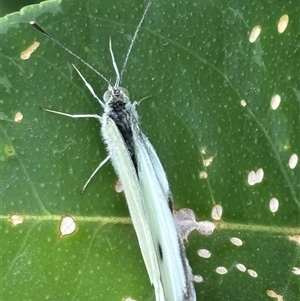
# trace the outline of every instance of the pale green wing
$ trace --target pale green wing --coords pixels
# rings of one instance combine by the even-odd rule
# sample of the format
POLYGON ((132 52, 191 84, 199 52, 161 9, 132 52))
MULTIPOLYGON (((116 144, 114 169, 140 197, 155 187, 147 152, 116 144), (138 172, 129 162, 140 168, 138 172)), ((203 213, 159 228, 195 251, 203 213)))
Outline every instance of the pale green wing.
POLYGON ((156 294, 157 301, 165 301, 161 280, 157 254, 153 242, 147 214, 146 213, 146 208, 144 205, 144 200, 136 172, 124 140, 115 123, 111 118, 106 118, 104 117, 102 121, 102 131, 103 137, 107 145, 108 151, 110 155, 113 166, 123 186, 132 221, 138 240, 142 254, 151 283, 154 285, 156 294))

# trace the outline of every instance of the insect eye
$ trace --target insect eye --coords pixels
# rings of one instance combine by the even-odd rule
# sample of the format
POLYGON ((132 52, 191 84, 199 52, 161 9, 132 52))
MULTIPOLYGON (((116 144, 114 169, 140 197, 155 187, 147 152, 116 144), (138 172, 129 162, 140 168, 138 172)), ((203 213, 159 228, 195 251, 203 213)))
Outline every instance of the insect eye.
POLYGON ((113 95, 112 91, 109 91, 109 90, 105 92, 103 96, 104 101, 105 103, 109 102, 113 99, 113 95))
POLYGON ((129 98, 129 94, 128 90, 122 87, 119 88, 119 89, 121 93, 122 93, 128 98, 129 98))

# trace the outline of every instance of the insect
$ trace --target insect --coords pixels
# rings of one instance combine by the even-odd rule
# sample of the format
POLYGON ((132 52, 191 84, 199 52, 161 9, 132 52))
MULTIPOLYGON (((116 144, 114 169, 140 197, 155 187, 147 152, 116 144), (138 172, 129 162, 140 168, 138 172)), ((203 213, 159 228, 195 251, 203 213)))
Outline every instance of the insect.
POLYGON ((120 74, 113 52, 111 39, 109 39, 109 48, 116 76, 115 84, 110 83, 104 76, 50 35, 39 25, 34 21, 30 22, 34 27, 78 59, 104 79, 108 85, 108 89, 104 94, 103 101, 97 96, 92 87, 77 68, 73 66, 91 93, 98 101, 105 111, 102 116, 95 114, 77 114, 73 115, 47 109, 45 111, 73 118, 84 118, 89 117, 98 119, 101 125, 101 132, 109 155, 95 170, 84 186, 83 191, 97 171, 110 159, 123 187, 132 221, 150 280, 154 287, 157 301, 195 301, 196 297, 192 277, 192 272, 186 256, 184 247, 178 235, 173 216, 173 200, 165 172, 153 146, 142 132, 139 125, 136 108, 137 102, 131 103, 128 90, 120 86, 122 75, 125 69, 131 50, 146 14, 154 0, 149 0, 130 45, 120 74))

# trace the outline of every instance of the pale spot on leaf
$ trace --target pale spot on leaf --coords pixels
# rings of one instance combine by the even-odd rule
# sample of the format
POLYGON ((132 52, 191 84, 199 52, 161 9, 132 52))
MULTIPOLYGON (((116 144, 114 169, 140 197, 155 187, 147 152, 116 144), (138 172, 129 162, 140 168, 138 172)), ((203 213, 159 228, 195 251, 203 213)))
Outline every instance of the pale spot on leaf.
POLYGON ((254 278, 258 277, 258 276, 257 272, 251 269, 248 269, 247 271, 250 276, 254 278))
POLYGON ((64 216, 62 220, 60 226, 61 236, 67 235, 73 233, 75 231, 76 227, 75 219, 70 216, 64 216))
POLYGON ((212 210, 211 217, 215 220, 220 220, 222 216, 223 211, 223 207, 220 205, 215 205, 212 210))
POLYGON ((257 39, 259 36, 261 32, 261 26, 258 25, 254 27, 251 31, 249 37, 249 41, 250 43, 254 43, 257 39))
POLYGON ((281 101, 281 99, 280 95, 276 94, 271 98, 271 102, 270 105, 272 110, 276 110, 279 106, 281 101))
POLYGON ((230 238, 231 243, 237 246, 242 246, 243 243, 242 240, 236 237, 231 237, 233 238, 230 238))
POLYGON ((269 208, 272 213, 274 213, 278 210, 279 206, 279 202, 276 198, 272 198, 269 203, 269 208))
POLYGON ((244 272, 246 271, 246 269, 245 265, 244 265, 240 263, 236 264, 236 267, 239 271, 244 272))
POLYGON ((122 184, 120 180, 121 179, 118 179, 115 185, 115 190, 117 193, 121 193, 124 189, 122 184))
POLYGON ((203 282, 203 277, 199 275, 195 275, 194 277, 194 281, 197 283, 199 283, 203 282))
POLYGON ((289 240, 295 242, 300 245, 300 235, 292 235, 294 236, 289 235, 288 238, 289 240))
POLYGON ((277 29, 280 34, 284 32, 286 29, 288 25, 289 21, 289 16, 286 14, 282 16, 279 20, 278 24, 277 29))
POLYGON ((300 275, 300 268, 298 267, 293 267, 292 272, 293 273, 296 275, 300 275))
POLYGON ((22 60, 26 60, 30 58, 31 54, 39 47, 40 43, 39 42, 35 42, 31 45, 25 50, 21 53, 20 57, 22 60))
POLYGON ((240 102, 241 106, 245 107, 247 104, 245 100, 241 100, 240 102))
POLYGON ((253 185, 257 183, 260 183, 262 180, 264 176, 264 172, 262 168, 260 168, 255 172, 256 171, 251 171, 248 175, 248 183, 249 185, 253 185))
POLYGON ((229 271, 224 267, 217 267, 216 270, 217 273, 221 275, 225 274, 229 271))
POLYGON ((20 122, 23 118, 23 114, 21 112, 17 112, 14 117, 14 121, 16 122, 20 122))
POLYGON ((201 179, 205 179, 209 177, 208 176, 207 172, 201 171, 199 174, 199 178, 201 179))
POLYGON ((200 151, 204 156, 206 153, 206 147, 204 147, 200 149, 200 151))
POLYGON ((210 258, 211 256, 211 252, 208 250, 204 249, 200 249, 199 251, 198 249, 198 255, 203 258, 210 258))
POLYGON ((294 169, 296 166, 298 162, 298 156, 296 154, 292 154, 289 160, 289 167, 292 169, 294 169))
POLYGON ((23 223, 24 221, 24 217, 20 215, 14 214, 16 215, 11 215, 8 219, 8 221, 12 223, 15 226, 23 223))
POLYGON ((209 157, 211 158, 205 159, 203 161, 203 165, 207 167, 208 166, 212 163, 213 159, 213 157, 209 157))
POLYGON ((192 210, 187 208, 183 208, 178 211, 175 211, 174 214, 175 223, 181 240, 186 240, 187 242, 189 234, 194 230, 197 230, 200 234, 205 235, 211 235, 213 232, 215 228, 215 224, 209 221, 201 221, 197 222, 195 218, 195 216, 192 210))
POLYGON ((267 295, 272 298, 276 299, 278 301, 283 301, 283 296, 277 294, 275 291, 271 290, 267 290, 267 295))

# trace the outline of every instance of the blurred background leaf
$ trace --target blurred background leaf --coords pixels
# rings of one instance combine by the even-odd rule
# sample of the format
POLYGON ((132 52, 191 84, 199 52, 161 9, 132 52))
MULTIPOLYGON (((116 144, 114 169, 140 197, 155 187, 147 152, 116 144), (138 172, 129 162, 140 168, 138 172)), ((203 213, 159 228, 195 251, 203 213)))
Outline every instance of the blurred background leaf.
MULTIPOLYGON (((299 155, 299 66, 299 3, 280 1, 254 1, 248 3, 216 1, 186 2, 155 1, 146 18, 130 57, 122 85, 128 88, 134 101, 150 95, 138 108, 143 130, 156 149, 166 170, 174 196, 176 208, 188 207, 194 211, 198 220, 211 220, 218 226, 212 236, 203 237, 194 231, 186 245, 188 257, 194 273, 201 282, 195 283, 198 300, 283 300, 299 300, 299 216, 299 163, 292 169, 289 159, 299 155), (248 174, 261 168, 264 173, 262 182, 249 186, 248 174), (216 203, 223 208, 222 220, 212 220, 211 213, 216 203), (287 30, 280 34, 277 27, 282 15, 289 15, 287 30), (262 28, 256 42, 249 43, 250 33, 255 26, 262 28), (274 214, 269 210, 271 198, 279 200, 279 209, 274 214), (198 255, 199 248, 212 252, 209 259, 198 255), (282 101, 277 109, 271 106, 273 97, 282 101), (243 244, 239 247, 232 243, 232 237, 240 238, 243 244), (245 265, 246 273, 236 269, 237 264, 245 265)), ((47 1, 1 18, 1 276, 2 300, 123 300, 128 297, 138 300, 155 300, 130 220, 124 196, 115 192, 117 178, 110 164, 105 164, 82 196, 79 191, 94 169, 106 156, 97 120, 70 119, 40 111, 39 106, 71 113, 102 113, 101 109, 72 68, 74 62, 101 97, 107 85, 91 71, 31 27, 28 22, 35 19, 53 35, 110 79, 115 79, 108 48, 108 36, 112 36, 116 60, 121 67, 131 39, 145 6, 141 1, 65 1, 47 1), (60 219, 66 215, 74 216, 77 228, 73 234, 60 237, 60 219), (36 41, 41 43, 28 60, 23 60, 20 54, 36 41), (9 218, 17 213, 26 219, 21 225, 13 226, 9 218)))

